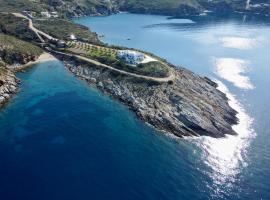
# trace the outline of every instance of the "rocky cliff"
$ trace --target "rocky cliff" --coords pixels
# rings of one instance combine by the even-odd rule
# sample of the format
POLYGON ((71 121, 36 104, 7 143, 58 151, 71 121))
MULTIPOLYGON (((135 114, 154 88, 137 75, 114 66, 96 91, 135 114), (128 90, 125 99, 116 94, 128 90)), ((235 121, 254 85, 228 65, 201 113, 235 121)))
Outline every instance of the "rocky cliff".
POLYGON ((175 81, 162 84, 121 75, 111 71, 103 69, 97 66, 91 66, 88 64, 76 61, 73 59, 64 58, 66 65, 71 72, 80 77, 88 81, 90 84, 95 86, 103 92, 117 99, 130 107, 136 113, 139 118, 155 127, 157 129, 171 133, 179 137, 188 136, 194 136, 205 135, 215 137, 223 137, 227 134, 236 134, 232 129, 232 125, 237 124, 236 112, 228 104, 228 100, 225 94, 216 89, 217 85, 209 79, 201 77, 183 68, 174 68, 174 72, 176 77, 175 81))
POLYGON ((12 96, 14 94, 17 92, 18 88, 19 81, 12 72, 0 66, 0 107, 2 107, 12 96))

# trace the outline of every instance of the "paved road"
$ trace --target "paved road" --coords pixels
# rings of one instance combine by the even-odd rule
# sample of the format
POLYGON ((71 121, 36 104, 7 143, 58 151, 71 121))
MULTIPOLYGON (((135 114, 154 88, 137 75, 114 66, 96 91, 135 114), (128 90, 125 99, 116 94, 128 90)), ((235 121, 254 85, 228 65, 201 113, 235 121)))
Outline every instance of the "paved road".
MULTIPOLYGON (((113 71, 115 71, 121 74, 127 75, 132 77, 141 78, 147 80, 158 82, 162 83, 170 81, 173 81, 175 77, 172 71, 170 72, 170 76, 162 78, 153 77, 149 76, 140 75, 138 74, 132 73, 122 70, 106 65, 95 60, 78 55, 74 54, 67 54, 62 52, 51 50, 54 51, 56 53, 69 56, 73 56, 79 59, 95 65, 98 66, 109 69, 113 71)), ((33 25, 32 19, 29 18, 20 13, 14 13, 12 14, 18 17, 24 18, 29 20, 29 27, 31 30, 35 32, 43 44, 45 42, 43 38, 39 35, 41 35, 45 37, 50 40, 57 40, 57 39, 35 28, 33 25)))

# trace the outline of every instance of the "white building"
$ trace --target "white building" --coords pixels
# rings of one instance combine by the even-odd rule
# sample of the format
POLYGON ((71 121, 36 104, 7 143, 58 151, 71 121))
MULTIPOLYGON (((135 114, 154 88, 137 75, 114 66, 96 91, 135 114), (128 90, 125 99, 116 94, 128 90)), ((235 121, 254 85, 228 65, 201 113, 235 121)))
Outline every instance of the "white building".
POLYGON ((73 34, 71 34, 70 37, 71 40, 77 40, 76 36, 73 34))
POLYGON ((51 16, 51 14, 47 11, 43 12, 41 12, 41 16, 43 17, 50 18, 51 16))
POLYGON ((58 18, 59 16, 57 12, 53 11, 53 12, 44 11, 40 13, 42 17, 49 18, 58 18))
POLYGON ((145 55, 142 53, 136 51, 128 50, 119 50, 117 54, 118 57, 123 60, 127 63, 133 65, 137 65, 141 63, 145 58, 145 55))

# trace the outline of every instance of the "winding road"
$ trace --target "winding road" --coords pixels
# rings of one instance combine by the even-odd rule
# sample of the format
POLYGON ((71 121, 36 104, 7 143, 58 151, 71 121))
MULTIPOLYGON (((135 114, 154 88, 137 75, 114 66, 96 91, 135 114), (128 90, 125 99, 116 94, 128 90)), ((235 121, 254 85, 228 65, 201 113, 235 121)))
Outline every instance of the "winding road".
MULTIPOLYGON (((52 50, 51 51, 55 53, 64 55, 69 56, 73 56, 79 59, 103 68, 106 68, 110 70, 115 71, 121 74, 127 75, 132 77, 144 79, 149 81, 153 81, 161 83, 166 83, 164 82, 173 81, 175 78, 175 74, 174 76, 173 70, 170 70, 170 75, 167 77, 162 78, 147 76, 137 74, 128 72, 123 70, 117 69, 108 65, 106 65, 95 60, 78 55, 74 54, 69 54, 58 51, 52 50)), ((44 39, 39 35, 41 35, 48 39, 49 40, 59 40, 55 38, 42 31, 39 30, 33 26, 33 24, 32 19, 31 19, 24 15, 20 13, 12 13, 13 15, 29 20, 29 27, 38 37, 42 43, 46 43, 44 39)))

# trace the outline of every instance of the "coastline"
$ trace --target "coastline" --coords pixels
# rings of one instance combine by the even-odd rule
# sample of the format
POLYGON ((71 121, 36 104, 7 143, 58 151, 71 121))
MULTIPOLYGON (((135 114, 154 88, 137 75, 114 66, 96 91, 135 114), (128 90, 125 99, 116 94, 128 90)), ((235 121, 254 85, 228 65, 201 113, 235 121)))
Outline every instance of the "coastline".
MULTIPOLYGON (((113 68, 94 61, 89 62, 90 59, 82 59, 82 56, 71 56, 64 53, 60 53, 61 59, 65 61, 68 68, 72 73, 93 83, 104 93, 122 102, 131 108, 141 120, 152 125, 157 129, 165 131, 180 137, 189 136, 200 136, 204 135, 218 138, 223 137, 227 134, 235 135, 236 133, 231 126, 238 123, 235 110, 230 107, 226 95, 216 89, 216 84, 210 80, 199 76, 183 68, 177 68, 168 63, 171 68, 173 77, 175 77, 175 81, 165 79, 165 81, 157 81, 158 78, 149 78, 145 79, 145 76, 140 75, 126 76, 132 74, 127 72, 123 73, 123 71, 114 69, 113 68), (77 61, 76 57, 83 61, 77 61), (102 70, 99 66, 103 66, 102 70), (64 60, 66 56, 69 57, 64 60)), ((57 59, 49 53, 44 52, 39 56, 36 55, 28 60, 35 60, 26 63, 25 59, 21 62, 26 64, 16 64, 8 68, 16 80, 11 83, 7 82, 3 91, 2 99, 5 103, 18 89, 18 85, 14 73, 41 62, 45 62, 57 59)), ((53 38, 46 34, 47 39, 53 38)), ((31 30, 35 28, 29 26, 31 30)), ((51 52, 58 53, 56 50, 51 52)))
POLYGON ((217 89, 217 84, 206 78, 201 77, 184 68, 174 69, 176 80, 174 84, 166 83, 154 83, 150 81, 144 81, 131 77, 124 76, 119 74, 117 75, 110 70, 102 70, 97 66, 86 63, 66 57, 62 57, 65 66, 76 76, 88 82, 92 86, 96 87, 103 93, 117 100, 130 108, 137 116, 140 119, 146 123, 152 125, 155 129, 169 133, 177 137, 196 136, 209 136, 217 138, 225 137, 227 135, 236 135, 237 133, 231 128, 237 124, 238 120, 236 116, 237 112, 229 106, 227 98, 225 94, 217 89))
POLYGON ((53 55, 46 52, 42 53, 35 61, 31 61, 25 64, 15 67, 8 67, 14 70, 16 72, 24 70, 27 68, 39 63, 46 62, 50 61, 57 60, 53 55))
POLYGON ((39 63, 46 62, 50 61, 57 60, 54 56, 46 52, 43 52, 35 61, 31 61, 25 64, 17 66, 8 66, 6 72, 0 76, 0 109, 8 102, 9 102, 12 97, 19 91, 19 88, 20 80, 17 78, 15 73, 21 71, 25 70, 27 68, 39 63))

